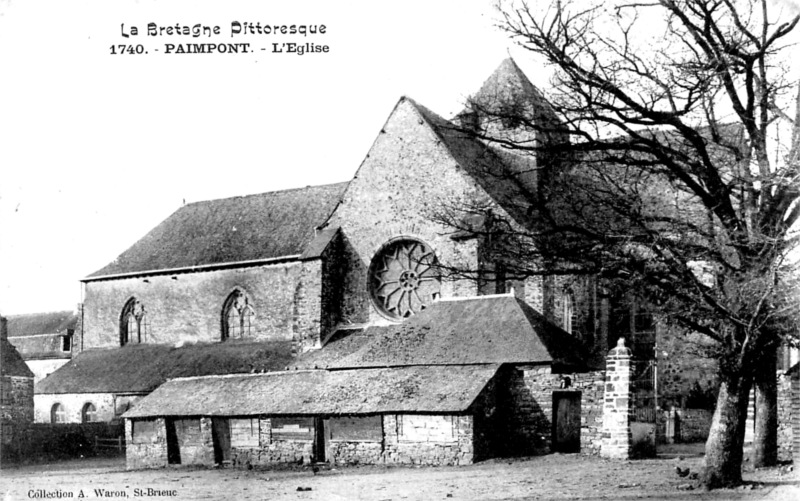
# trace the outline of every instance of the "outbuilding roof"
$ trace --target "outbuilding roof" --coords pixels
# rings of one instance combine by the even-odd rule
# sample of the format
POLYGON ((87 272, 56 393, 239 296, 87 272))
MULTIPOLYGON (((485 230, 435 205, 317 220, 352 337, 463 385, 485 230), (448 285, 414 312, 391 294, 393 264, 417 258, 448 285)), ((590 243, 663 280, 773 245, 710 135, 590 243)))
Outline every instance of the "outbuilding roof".
POLYGON ((38 334, 27 336, 17 336, 9 338, 9 341, 16 347, 20 354, 25 360, 44 359, 58 359, 71 358, 71 350, 64 351, 64 334, 38 334))
POLYGON ((9 337, 14 337, 31 335, 64 333, 70 329, 75 329, 77 322, 77 315, 72 311, 57 311, 55 312, 47 312, 7 316, 7 329, 9 337))
POLYGON ((35 394, 94 393, 148 393, 169 379, 178 377, 274 371, 284 369, 292 361, 291 342, 254 342, 228 341, 223 343, 200 343, 176 347, 169 345, 147 344, 133 344, 111 349, 95 349, 83 351, 69 362, 35 385, 35 394))
POLYGON ((392 412, 432 412, 441 413, 462 412, 468 409, 497 371, 498 365, 483 366, 382 368, 341 371, 287 371, 279 373, 175 379, 166 383, 138 402, 135 407, 124 414, 125 419, 160 416, 213 416, 370 414, 392 412))
POLYGON ((34 375, 16 349, 5 337, 0 337, 0 375, 4 376, 19 377, 26 377, 33 378, 34 375))
POLYGON ((585 367, 589 358, 586 349, 579 340, 548 321, 524 302, 510 295, 498 295, 439 301, 400 324, 369 327, 339 332, 317 353, 304 354, 294 363, 293 367, 340 369, 421 365, 518 364, 548 364, 579 369, 585 367), (326 356, 326 349, 335 352, 333 356, 326 356))
POLYGON ((338 183, 193 203, 183 206, 119 256, 116 260, 89 276, 86 280, 96 279, 100 277, 154 272, 221 264, 263 260, 290 256, 299 257, 318 234, 316 229, 325 222, 340 200, 347 183, 338 183))

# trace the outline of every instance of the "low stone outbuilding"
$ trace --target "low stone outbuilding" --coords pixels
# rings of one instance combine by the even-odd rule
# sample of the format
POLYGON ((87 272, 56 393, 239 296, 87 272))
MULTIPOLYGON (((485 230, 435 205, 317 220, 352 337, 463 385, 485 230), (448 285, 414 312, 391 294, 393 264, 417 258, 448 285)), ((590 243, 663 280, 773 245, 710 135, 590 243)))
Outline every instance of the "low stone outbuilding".
POLYGON ((129 468, 156 467, 172 464, 216 464, 228 461, 237 466, 300 461, 328 461, 339 463, 467 464, 480 459, 548 452, 552 450, 597 453, 602 439, 603 372, 590 369, 581 359, 585 352, 579 342, 511 294, 455 300, 440 300, 402 324, 345 329, 334 334, 322 349, 300 358, 291 372, 180 379, 162 385, 125 414, 129 468))
POLYGON ((429 366, 337 371, 287 371, 278 373, 177 379, 164 384, 125 415, 128 468, 158 467, 170 464, 192 464, 211 465, 228 461, 238 466, 260 465, 278 462, 387 463, 448 464, 472 463, 474 457, 488 456, 486 436, 492 431, 491 416, 485 416, 486 400, 492 399, 491 382, 497 372, 497 365, 450 368, 429 366))

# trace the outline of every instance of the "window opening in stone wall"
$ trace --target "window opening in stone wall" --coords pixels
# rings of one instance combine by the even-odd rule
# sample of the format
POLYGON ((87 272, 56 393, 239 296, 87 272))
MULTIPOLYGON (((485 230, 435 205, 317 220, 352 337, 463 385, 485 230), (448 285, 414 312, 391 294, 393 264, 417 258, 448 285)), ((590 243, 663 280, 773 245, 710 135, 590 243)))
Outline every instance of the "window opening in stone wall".
POLYGON ((66 415, 66 411, 64 405, 57 403, 52 406, 51 411, 51 423, 58 424, 62 424, 67 422, 66 415))
POLYGON ((82 409, 81 417, 82 423, 89 423, 98 421, 96 408, 94 404, 90 402, 87 402, 82 409))
POLYGON ((380 415, 373 416, 353 416, 333 417, 328 420, 328 424, 330 428, 331 441, 352 442, 381 442, 383 439, 383 421, 380 415))
POLYGON ((294 440, 313 441, 315 434, 314 419, 303 417, 275 417, 271 419, 271 431, 273 440, 294 440))
POLYGON ((138 444, 151 443, 155 443, 157 439, 157 421, 150 419, 146 420, 132 420, 132 442, 138 444))
POLYGON ((225 302, 223 307, 222 324, 222 340, 233 339, 239 339, 251 336, 252 323, 255 317, 255 312, 250 303, 250 301, 244 291, 237 289, 229 295, 225 302))
POLYGON ((234 447, 259 447, 259 418, 245 418, 235 419, 231 418, 229 421, 229 427, 230 445, 234 447))
POLYGON ((400 319, 407 318, 421 311, 431 304, 440 294, 440 279, 437 273, 435 253, 425 244, 417 240, 405 238, 391 241, 383 246, 376 254, 371 263, 368 274, 368 287, 373 304, 381 314, 391 319, 400 319))
POLYGON ((120 322, 120 342, 121 346, 132 343, 142 343, 146 341, 148 322, 147 316, 144 305, 133 297, 128 301, 123 309, 120 322))
POLYGON ((562 301, 562 325, 564 330, 572 335, 574 331, 576 317, 575 306, 575 301, 574 294, 570 290, 563 292, 562 301))
POLYGON ((66 335, 62 336, 62 351, 67 352, 71 351, 71 345, 72 337, 71 333, 66 335))

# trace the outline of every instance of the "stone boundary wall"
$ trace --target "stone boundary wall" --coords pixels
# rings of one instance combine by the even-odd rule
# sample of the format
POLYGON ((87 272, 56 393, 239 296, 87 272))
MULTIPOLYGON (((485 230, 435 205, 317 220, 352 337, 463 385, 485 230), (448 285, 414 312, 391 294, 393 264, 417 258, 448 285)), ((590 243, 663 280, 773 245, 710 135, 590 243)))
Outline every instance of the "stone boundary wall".
POLYGON ((688 443, 693 442, 702 442, 707 440, 709 433, 714 412, 713 410, 701 409, 677 409, 677 413, 679 420, 677 441, 688 443))

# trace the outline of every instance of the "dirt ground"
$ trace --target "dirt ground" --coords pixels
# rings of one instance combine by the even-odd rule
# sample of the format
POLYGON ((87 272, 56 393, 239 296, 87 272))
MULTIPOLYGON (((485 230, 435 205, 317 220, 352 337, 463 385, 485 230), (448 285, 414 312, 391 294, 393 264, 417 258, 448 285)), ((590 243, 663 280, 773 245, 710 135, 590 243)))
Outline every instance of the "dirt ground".
POLYGON ((456 500, 645 499, 760 500, 800 500, 800 475, 786 467, 760 470, 745 469, 746 486, 737 489, 706 492, 700 489, 686 490, 696 485, 691 473, 700 470, 702 458, 701 446, 675 446, 661 453, 658 459, 630 461, 611 461, 593 457, 557 454, 516 460, 494 460, 463 467, 376 467, 321 468, 316 472, 307 467, 244 471, 228 469, 175 468, 130 472, 125 470, 123 458, 77 460, 33 466, 5 467, 0 473, 0 492, 5 500, 42 499, 79 499, 81 494, 86 498, 120 499, 125 498, 184 500, 204 499, 217 500, 362 500, 379 501, 452 499, 456 500), (676 467, 691 472, 683 478, 676 473, 676 467))

